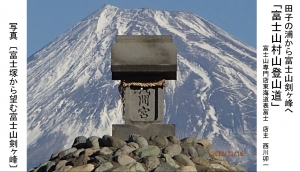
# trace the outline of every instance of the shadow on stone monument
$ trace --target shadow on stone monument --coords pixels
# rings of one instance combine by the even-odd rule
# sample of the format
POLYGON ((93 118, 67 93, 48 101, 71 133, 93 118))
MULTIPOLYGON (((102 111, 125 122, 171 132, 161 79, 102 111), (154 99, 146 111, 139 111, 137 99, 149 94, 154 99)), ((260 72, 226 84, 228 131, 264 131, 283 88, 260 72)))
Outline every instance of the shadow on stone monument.
POLYGON ((164 116, 164 105, 163 90, 166 85, 164 80, 176 80, 177 66, 177 50, 176 46, 173 42, 172 36, 166 35, 155 36, 133 35, 117 35, 116 42, 112 45, 111 56, 111 62, 112 80, 121 80, 119 88, 123 104, 123 118, 126 124, 112 124, 112 136, 127 140, 131 134, 138 134, 148 139, 152 136, 158 135, 171 136, 175 136, 175 124, 163 124, 164 116))

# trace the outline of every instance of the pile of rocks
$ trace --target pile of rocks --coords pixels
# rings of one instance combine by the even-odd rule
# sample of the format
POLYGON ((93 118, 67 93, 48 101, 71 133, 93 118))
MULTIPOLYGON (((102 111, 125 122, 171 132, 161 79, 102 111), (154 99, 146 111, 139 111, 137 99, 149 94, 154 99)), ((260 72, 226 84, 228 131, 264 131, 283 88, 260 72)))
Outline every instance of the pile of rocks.
POLYGON ((52 154, 51 158, 29 172, 55 172, 62 171, 77 172, 81 171, 88 172, 122 172, 127 171, 164 172, 170 171, 181 172, 192 172, 201 171, 205 172, 222 171, 247 171, 239 165, 233 165, 226 161, 225 156, 212 156, 213 149, 210 142, 204 139, 198 139, 191 137, 189 137, 179 140, 174 136, 166 137, 162 135, 154 136, 148 140, 143 137, 136 134, 132 134, 127 141, 125 141, 116 137, 105 135, 101 138, 94 136, 87 138, 83 136, 76 137, 71 148, 52 154))

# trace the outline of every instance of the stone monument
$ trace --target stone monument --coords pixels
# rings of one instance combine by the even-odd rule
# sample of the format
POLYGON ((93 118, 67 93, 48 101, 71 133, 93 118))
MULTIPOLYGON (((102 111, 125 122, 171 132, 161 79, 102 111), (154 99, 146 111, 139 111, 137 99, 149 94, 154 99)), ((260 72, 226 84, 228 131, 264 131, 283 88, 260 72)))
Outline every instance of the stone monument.
POLYGON ((148 139, 153 135, 157 135, 161 134, 167 136, 175 135, 175 124, 163 124, 164 114, 164 94, 163 90, 165 86, 165 80, 176 80, 177 66, 177 50, 176 46, 173 42, 172 36, 162 35, 149 36, 139 35, 117 35, 116 42, 112 45, 111 54, 111 62, 112 80, 121 80, 119 90, 121 94, 123 105, 123 118, 126 124, 112 124, 112 135, 126 140, 133 133, 138 134, 148 139))

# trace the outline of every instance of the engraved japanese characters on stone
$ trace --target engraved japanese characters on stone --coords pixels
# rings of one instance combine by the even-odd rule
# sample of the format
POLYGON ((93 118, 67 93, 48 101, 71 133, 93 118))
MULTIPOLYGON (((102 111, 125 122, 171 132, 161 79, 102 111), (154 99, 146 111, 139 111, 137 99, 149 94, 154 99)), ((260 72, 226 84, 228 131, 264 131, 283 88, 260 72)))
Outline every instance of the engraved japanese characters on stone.
POLYGON ((134 94, 137 94, 139 99, 139 104, 138 115, 142 118, 148 118, 148 112, 150 111, 149 102, 150 91, 146 89, 147 90, 141 89, 143 90, 135 91, 134 90, 134 94))
POLYGON ((130 88, 129 90, 128 88, 129 95, 128 93, 126 100, 125 98, 125 102, 128 102, 128 108, 124 107, 128 110, 130 118, 133 121, 145 121, 149 122, 151 121, 155 121, 155 104, 157 100, 156 101, 155 92, 156 90, 152 88, 146 88, 142 89, 140 88, 136 88, 134 89, 130 88))

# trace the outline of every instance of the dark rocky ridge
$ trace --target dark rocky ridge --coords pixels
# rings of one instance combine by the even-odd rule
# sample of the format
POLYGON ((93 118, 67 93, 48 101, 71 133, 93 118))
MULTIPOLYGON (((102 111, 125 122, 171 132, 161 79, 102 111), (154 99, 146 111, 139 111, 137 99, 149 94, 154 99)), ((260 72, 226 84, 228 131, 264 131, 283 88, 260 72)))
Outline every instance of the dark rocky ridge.
POLYGON ((169 171, 180 172, 201 171, 205 172, 224 171, 246 171, 244 168, 237 164, 233 165, 226 161, 226 155, 217 155, 210 142, 204 139, 197 139, 193 137, 187 137, 179 141, 175 136, 164 137, 163 135, 153 136, 148 140, 143 137, 136 134, 131 134, 129 139, 125 141, 113 136, 105 135, 101 138, 96 136, 92 136, 88 138, 82 136, 76 137, 71 148, 61 151, 52 154, 49 160, 30 170, 30 172, 53 172, 66 171, 73 172, 77 171, 106 172, 129 171, 162 172, 169 171))

